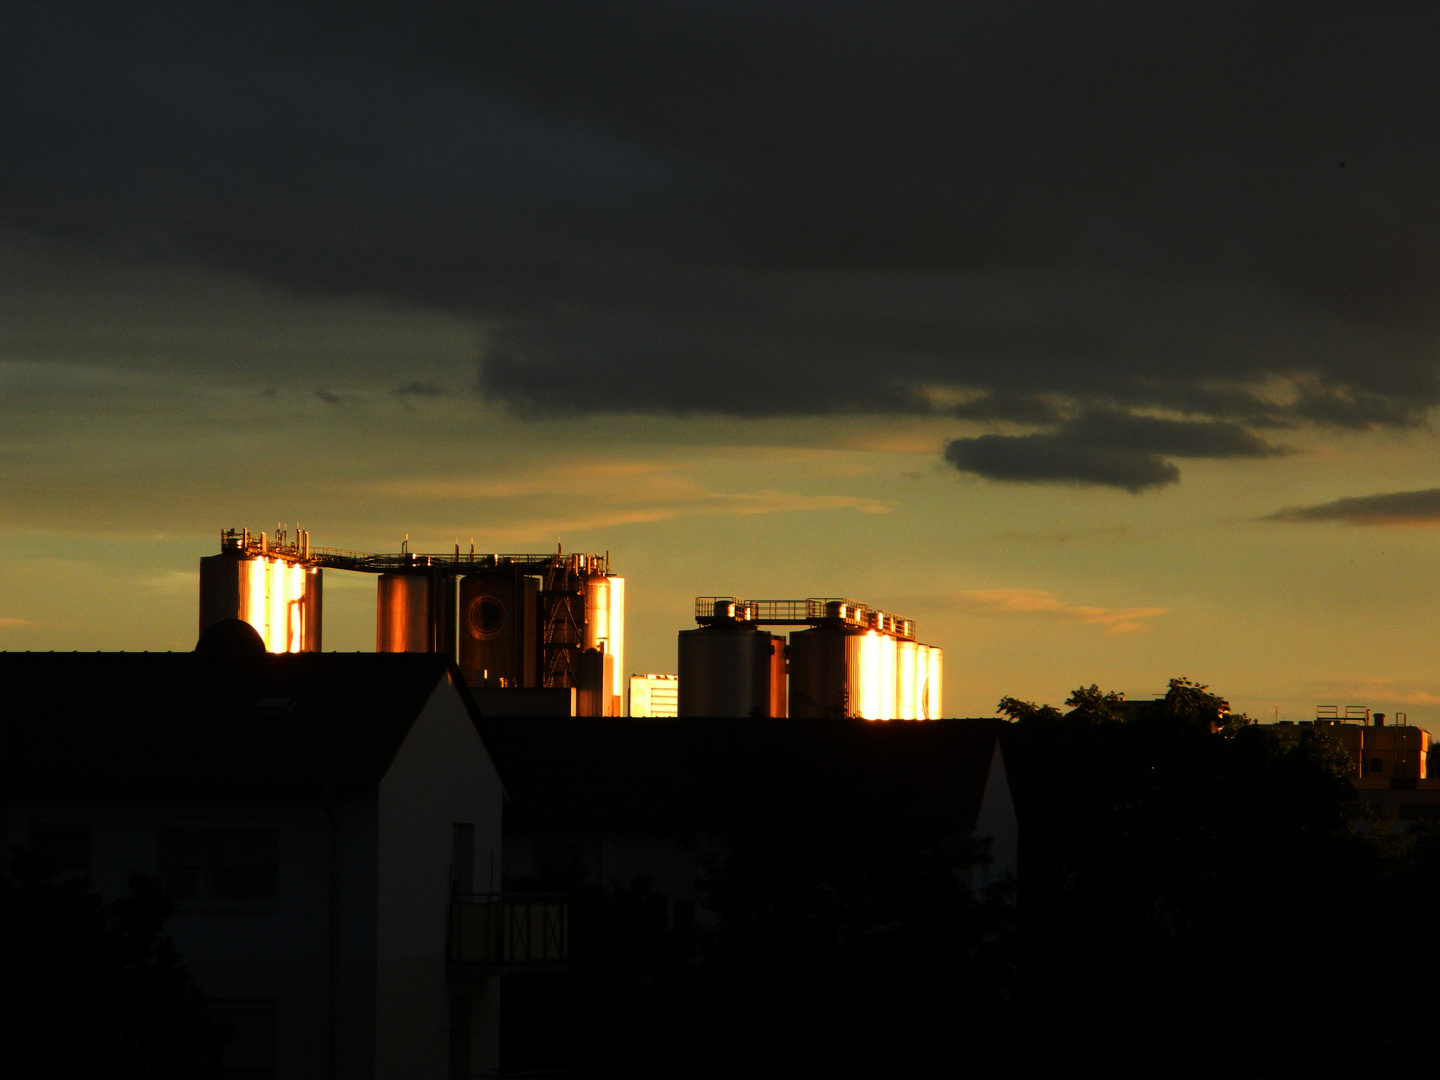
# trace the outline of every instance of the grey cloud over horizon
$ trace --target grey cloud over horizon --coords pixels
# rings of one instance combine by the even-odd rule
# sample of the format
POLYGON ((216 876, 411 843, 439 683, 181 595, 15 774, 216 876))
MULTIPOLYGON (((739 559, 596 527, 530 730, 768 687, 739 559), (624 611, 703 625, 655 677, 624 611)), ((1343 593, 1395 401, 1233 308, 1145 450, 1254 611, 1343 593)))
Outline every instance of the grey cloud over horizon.
POLYGON ((1276 429, 1415 427, 1440 400, 1440 214, 1433 183, 1440 170, 1440 73, 1429 54, 1440 12, 1424 4, 1178 2, 876 3, 781 0, 713 2, 361 3, 340 8, 315 3, 12 1, 0 14, 0 226, 113 259, 208 265, 310 295, 368 294, 472 317, 493 328, 479 362, 479 390, 521 415, 716 414, 740 417, 893 414, 1023 426, 948 444, 951 464, 995 479, 1095 483, 1139 490, 1175 482, 1177 457, 1270 457, 1276 429))
POLYGON ((1440 488, 1343 498, 1318 505, 1283 509, 1260 520, 1299 523, 1335 522, 1352 525, 1386 526, 1440 523, 1440 488))
POLYGON ((1134 493, 1179 482, 1180 473, 1170 458, 1260 458, 1278 456, 1286 452, 1234 423, 1206 421, 1180 421, 1098 410, 1064 421, 1053 432, 1022 435, 989 435, 952 440, 945 448, 944 459, 959 470, 995 480, 1025 482, 1087 484, 1117 487, 1134 493))

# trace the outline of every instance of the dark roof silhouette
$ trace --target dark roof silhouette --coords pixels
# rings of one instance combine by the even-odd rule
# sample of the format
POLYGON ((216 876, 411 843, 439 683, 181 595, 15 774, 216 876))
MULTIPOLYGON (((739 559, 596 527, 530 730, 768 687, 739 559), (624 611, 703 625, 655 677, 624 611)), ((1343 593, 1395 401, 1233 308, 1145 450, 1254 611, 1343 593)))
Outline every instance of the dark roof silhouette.
POLYGON ((285 789, 368 788, 377 785, 433 691, 452 669, 446 657, 432 654, 314 653, 252 657, 216 656, 198 653, 0 653, 0 783, 9 788, 285 789))
POLYGON ((479 728, 506 781, 507 828, 525 830, 609 830, 672 833, 718 828, 753 809, 780 814, 804 812, 807 799, 851 795, 858 805, 903 807, 910 813, 938 814, 967 829, 975 826, 996 742, 1006 724, 993 720, 872 723, 848 720, 739 719, 658 719, 539 717, 507 718, 483 717, 479 728))

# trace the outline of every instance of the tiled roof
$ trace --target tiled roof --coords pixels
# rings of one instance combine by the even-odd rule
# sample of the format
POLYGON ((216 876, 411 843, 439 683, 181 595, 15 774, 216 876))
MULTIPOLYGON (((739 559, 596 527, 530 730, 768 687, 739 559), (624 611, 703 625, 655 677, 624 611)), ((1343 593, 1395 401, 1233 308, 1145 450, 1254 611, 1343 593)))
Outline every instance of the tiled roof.
POLYGON ((877 805, 901 799, 918 812, 944 814, 948 820, 973 829, 1002 723, 987 720, 877 723, 860 721, 769 719, 657 719, 538 717, 484 718, 479 721, 481 732, 507 783, 507 828, 524 831, 586 831, 595 830, 682 832, 710 827, 738 812, 751 797, 783 812, 785 798, 802 799, 819 785, 831 794, 853 789, 858 799, 877 805))
POLYGON ((445 657, 426 654, 321 653, 241 658, 178 653, 0 653, 0 783, 9 788, 285 789, 364 788, 377 785, 426 702, 450 669, 445 657))

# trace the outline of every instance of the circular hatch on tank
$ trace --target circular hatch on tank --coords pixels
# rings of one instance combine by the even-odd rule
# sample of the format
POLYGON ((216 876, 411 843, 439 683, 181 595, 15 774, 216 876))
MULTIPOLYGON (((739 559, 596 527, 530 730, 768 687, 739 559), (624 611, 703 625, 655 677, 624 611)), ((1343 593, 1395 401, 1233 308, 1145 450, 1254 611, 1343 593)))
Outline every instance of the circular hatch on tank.
POLYGON ((506 606, 497 598, 490 596, 482 596, 475 599, 469 607, 468 618, 472 632, 476 637, 489 637, 499 632, 505 627, 507 620, 506 606))

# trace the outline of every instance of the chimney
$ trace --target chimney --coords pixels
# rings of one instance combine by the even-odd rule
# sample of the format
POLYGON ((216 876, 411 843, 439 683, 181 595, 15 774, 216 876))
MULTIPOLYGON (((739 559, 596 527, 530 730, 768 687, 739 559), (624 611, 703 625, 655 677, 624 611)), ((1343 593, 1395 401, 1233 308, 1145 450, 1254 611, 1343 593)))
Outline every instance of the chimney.
POLYGON ((1372 715, 1375 726, 1379 727, 1383 727, 1385 723, 1385 713, 1381 712, 1375 712, 1372 715))

